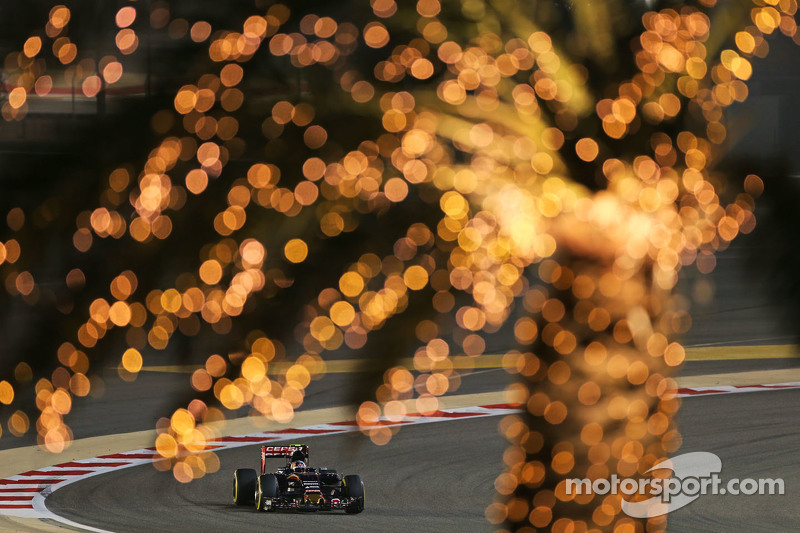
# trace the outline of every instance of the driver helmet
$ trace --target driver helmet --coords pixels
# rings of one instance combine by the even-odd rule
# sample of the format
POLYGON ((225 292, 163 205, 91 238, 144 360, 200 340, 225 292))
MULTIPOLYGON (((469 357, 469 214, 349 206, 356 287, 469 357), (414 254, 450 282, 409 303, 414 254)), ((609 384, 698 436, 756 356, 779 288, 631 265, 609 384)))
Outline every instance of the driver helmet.
POLYGON ((297 472, 304 470, 306 467, 305 463, 302 461, 298 460, 291 463, 291 470, 297 472))

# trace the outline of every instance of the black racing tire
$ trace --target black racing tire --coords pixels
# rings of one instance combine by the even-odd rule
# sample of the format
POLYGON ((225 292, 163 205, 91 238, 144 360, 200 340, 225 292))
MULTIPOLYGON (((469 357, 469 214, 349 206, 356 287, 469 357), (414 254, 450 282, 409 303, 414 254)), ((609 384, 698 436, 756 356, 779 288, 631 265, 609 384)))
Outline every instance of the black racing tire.
POLYGON ((353 514, 361 513, 364 509, 365 501, 365 496, 364 483, 359 475, 346 475, 343 480, 344 494, 347 497, 351 497, 356 498, 356 501, 345 509, 346 513, 353 514))
POLYGON ((254 505, 255 501, 255 492, 257 475, 255 469, 237 469, 234 474, 233 483, 233 499, 235 504, 241 506, 254 505))
POLYGON ((277 498, 279 491, 278 481, 276 476, 273 474, 263 474, 258 477, 255 493, 255 507, 257 511, 266 511, 265 503, 265 499, 272 499, 277 498))

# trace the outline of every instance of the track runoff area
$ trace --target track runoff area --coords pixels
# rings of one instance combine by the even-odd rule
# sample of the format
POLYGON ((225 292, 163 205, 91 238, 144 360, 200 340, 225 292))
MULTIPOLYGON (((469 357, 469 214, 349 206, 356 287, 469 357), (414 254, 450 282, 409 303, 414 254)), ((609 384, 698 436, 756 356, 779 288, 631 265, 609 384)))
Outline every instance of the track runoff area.
MULTIPOLYGON (((0 451, 0 476, 4 476, 0 481, 0 529, 20 531, 57 531, 65 529, 102 532, 106 531, 74 522, 47 510, 46 499, 54 491, 87 478, 122 469, 151 463, 158 458, 153 447, 133 447, 156 437, 153 432, 138 432, 130 434, 83 439, 74 443, 67 461, 54 464, 47 462, 55 457, 32 447, 0 451), (94 454, 95 449, 110 449, 102 443, 116 442, 118 447, 127 445, 129 449, 112 453, 94 454), (12 473, 13 469, 30 465, 34 468, 21 473, 12 473)), ((206 449, 216 451, 273 442, 299 441, 312 436, 354 432, 360 430, 355 421, 346 419, 348 411, 342 407, 298 413, 292 425, 258 432, 246 431, 254 427, 245 420, 230 421, 225 435, 209 443, 206 449)), ((759 392, 800 388, 800 367, 686 376, 677 379, 676 397, 693 397, 736 393, 759 392)), ((509 402, 504 392, 444 397, 441 408, 431 413, 412 413, 399 420, 382 422, 406 426, 513 414, 519 407, 509 402)), ((766 346, 720 346, 687 348, 687 361, 735 361, 765 359, 790 359, 798 357, 798 348, 792 344, 766 346)), ((473 364, 473 368, 502 370, 502 356, 486 354, 473 364)), ((352 372, 359 366, 357 361, 338 361, 327 370, 334 373, 352 372)), ((188 372, 194 369, 187 367, 152 367, 143 369, 155 372, 188 372)))

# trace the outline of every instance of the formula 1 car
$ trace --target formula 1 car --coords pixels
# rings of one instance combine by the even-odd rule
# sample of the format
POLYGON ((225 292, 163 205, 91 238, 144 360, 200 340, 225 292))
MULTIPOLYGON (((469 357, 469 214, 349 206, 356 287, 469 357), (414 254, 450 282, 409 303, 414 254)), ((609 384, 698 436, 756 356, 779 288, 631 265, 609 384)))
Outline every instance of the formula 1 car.
POLYGON ((237 469, 234 474, 233 483, 233 500, 236 505, 245 506, 254 506, 257 511, 291 510, 300 511, 337 510, 341 509, 348 513, 355 514, 363 511, 365 497, 363 481, 359 475, 343 475, 335 470, 324 468, 308 468, 309 451, 307 445, 296 444, 287 446, 261 446, 260 475, 253 469, 237 469), (286 465, 272 473, 266 472, 266 458, 287 457, 286 465))

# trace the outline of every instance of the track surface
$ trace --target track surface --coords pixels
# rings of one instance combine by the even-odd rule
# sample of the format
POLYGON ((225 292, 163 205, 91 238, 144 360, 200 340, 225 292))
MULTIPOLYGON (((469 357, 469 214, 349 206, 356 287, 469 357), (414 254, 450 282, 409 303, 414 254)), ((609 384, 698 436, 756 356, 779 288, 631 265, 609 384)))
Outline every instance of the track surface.
MULTIPOLYGON (((309 438, 313 464, 331 466, 347 473, 360 473, 365 479, 368 509, 360 515, 320 514, 258 514, 248 509, 234 507, 230 500, 231 473, 237 467, 256 466, 256 446, 221 452, 221 471, 185 486, 177 483, 171 475, 158 472, 148 465, 99 476, 60 489, 47 499, 48 508, 79 523, 119 532, 182 531, 198 532, 271 530, 284 531, 488 531, 492 529, 482 515, 493 494, 493 481, 500 469, 504 443, 496 430, 498 417, 405 427, 386 447, 357 446, 353 436, 342 435, 309 438)), ((785 496, 704 496, 669 516, 669 532, 766 532, 797 531, 800 512, 800 431, 796 422, 800 417, 800 390, 710 396, 684 399, 678 422, 685 443, 678 453, 704 451, 719 454, 723 465, 722 478, 784 478, 785 496)), ((793 342, 739 264, 736 247, 719 255, 713 296, 693 309, 694 326, 684 340, 687 345, 737 345, 793 342)), ((798 367, 798 361, 761 359, 748 361, 706 361, 686 364, 684 375, 798 367)), ((509 378, 504 371, 489 371, 464 379, 459 393, 503 389, 509 378)), ((129 412, 106 414, 99 410, 96 417, 86 417, 86 433, 102 433, 108 422, 119 424, 119 431, 143 423, 129 412)), ((319 383, 319 395, 312 394, 309 403, 337 398, 348 385, 347 378, 330 376, 319 383)), ((685 294, 703 292, 708 280, 687 274, 682 281, 685 294)), ((149 397, 156 382, 168 378, 154 377, 135 385, 149 397)))
POLYGON ((703 495, 686 507, 670 514, 668 518, 668 531, 674 533, 721 532, 797 532, 800 513, 800 464, 797 460, 800 455, 800 427, 796 424, 800 416, 800 390, 724 395, 684 399, 680 410, 678 423, 684 438, 684 444, 680 452, 702 451, 716 453, 722 460, 721 478, 725 481, 735 478, 784 478, 785 492, 783 496, 703 495))
MULTIPOLYGON (((405 427, 384 447, 376 447, 354 434, 345 434, 304 438, 310 447, 312 465, 328 466, 345 473, 359 473, 365 481, 367 510, 357 516, 340 513, 258 513, 248 507, 235 507, 231 501, 232 472, 237 468, 258 466, 258 446, 251 446, 220 452, 221 467, 219 472, 186 485, 178 483, 171 474, 157 471, 149 464, 91 478, 60 489, 47 499, 48 509, 77 522, 113 531, 136 532, 161 532, 190 531, 194 533, 229 531, 350 531, 354 532, 401 531, 441 533, 491 530, 482 513, 494 494, 493 482, 502 465, 505 442, 497 433, 498 416, 472 420, 462 420, 405 427)), ((283 460, 275 459, 274 467, 283 460)))

